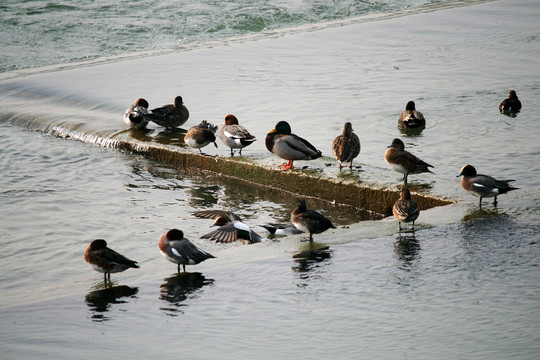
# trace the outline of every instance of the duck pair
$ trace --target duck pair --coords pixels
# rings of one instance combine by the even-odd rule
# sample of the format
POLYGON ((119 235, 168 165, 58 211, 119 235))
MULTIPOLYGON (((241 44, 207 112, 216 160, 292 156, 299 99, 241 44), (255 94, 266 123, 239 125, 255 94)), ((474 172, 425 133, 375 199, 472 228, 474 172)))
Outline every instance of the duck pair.
POLYGON ((173 129, 182 125, 189 119, 189 112, 187 108, 184 104, 182 96, 177 96, 174 100, 174 104, 169 104, 150 110, 148 101, 143 98, 136 99, 135 103, 129 107, 124 114, 123 119, 126 124, 132 128, 137 129, 143 129, 151 121, 166 128, 173 129))
MULTIPOLYGON (((194 265, 211 258, 215 257, 197 247, 185 237, 182 231, 177 229, 172 229, 160 236, 158 244, 160 252, 166 259, 178 265, 178 271, 179 273, 181 264, 185 273, 185 265, 194 265)), ((104 274, 104 283, 110 282, 110 274, 115 273, 122 272, 130 268, 139 268, 136 261, 131 260, 107 246, 107 242, 101 238, 93 241, 86 249, 84 255, 85 260, 90 264, 93 269, 104 274)))

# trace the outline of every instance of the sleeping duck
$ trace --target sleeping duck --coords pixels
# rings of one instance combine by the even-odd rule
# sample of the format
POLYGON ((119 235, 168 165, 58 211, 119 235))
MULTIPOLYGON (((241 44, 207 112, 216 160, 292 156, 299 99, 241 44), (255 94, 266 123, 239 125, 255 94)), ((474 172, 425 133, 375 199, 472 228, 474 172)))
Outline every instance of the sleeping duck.
POLYGON ((148 113, 149 104, 146 100, 142 98, 138 98, 133 105, 127 108, 123 116, 123 119, 126 124, 132 128, 137 129, 141 129, 145 127, 148 123, 148 121, 145 117, 148 113))

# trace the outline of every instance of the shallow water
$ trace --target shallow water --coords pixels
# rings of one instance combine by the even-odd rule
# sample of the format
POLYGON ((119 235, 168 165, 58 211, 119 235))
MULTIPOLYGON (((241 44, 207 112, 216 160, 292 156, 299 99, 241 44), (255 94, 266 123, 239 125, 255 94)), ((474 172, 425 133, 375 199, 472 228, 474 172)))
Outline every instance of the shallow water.
MULTIPOLYGON (((74 66, 68 70, 7 77, 0 82, 2 131, 0 135, 1 205, 0 289, 1 347, 4 358, 88 358, 100 355, 146 358, 153 356, 207 358, 457 358, 536 359, 540 351, 538 303, 540 206, 538 123, 540 84, 534 76, 539 69, 538 5, 534 2, 500 1, 486 4, 308 31, 126 60, 106 61, 96 66, 74 66), (133 98, 147 93, 151 104, 169 100, 180 91, 193 115, 186 126, 205 118, 218 124, 226 113, 233 112, 260 139, 242 153, 254 161, 274 165, 281 163, 264 149, 263 136, 278 120, 286 119, 327 156, 320 161, 298 163, 339 176, 330 155, 330 142, 350 120, 363 143, 357 163, 363 166, 350 176, 385 186, 398 188, 400 176, 387 168, 381 156, 393 137, 402 137, 410 150, 435 166, 435 173, 411 177, 413 189, 458 200, 458 204, 422 212, 419 231, 398 235, 395 219, 360 222, 323 203, 313 205, 340 225, 338 229, 316 236, 313 246, 296 236, 249 246, 216 244, 198 238, 209 230, 209 220, 195 219, 190 212, 211 207, 232 209, 253 226, 269 221, 286 220, 295 202, 262 190, 193 176, 133 154, 51 136, 64 127, 77 128, 69 137, 102 146, 117 138, 137 135, 125 131, 120 115, 133 98), (163 260, 157 251, 157 237, 172 226, 182 228, 193 242, 218 257, 192 268, 190 274, 175 275, 176 266, 163 260), (478 209, 477 200, 464 192, 455 177, 464 163, 473 163, 481 172, 515 179, 518 190, 500 197, 498 209, 485 199, 484 210, 478 209), (101 275, 89 268, 82 257, 85 246, 94 238, 105 238, 111 247, 140 263, 141 268, 111 275, 115 286, 105 290, 101 275), (426 116, 428 127, 418 136, 405 136, 396 127, 398 114, 411 97, 426 116), (498 113, 497 104, 514 87, 525 106, 515 119, 498 113), (147 72, 133 80, 128 75, 142 68, 147 72)), ((175 145, 181 140, 154 127, 142 140, 175 145)), ((228 149, 221 147, 204 149, 211 155, 227 156, 228 149)))

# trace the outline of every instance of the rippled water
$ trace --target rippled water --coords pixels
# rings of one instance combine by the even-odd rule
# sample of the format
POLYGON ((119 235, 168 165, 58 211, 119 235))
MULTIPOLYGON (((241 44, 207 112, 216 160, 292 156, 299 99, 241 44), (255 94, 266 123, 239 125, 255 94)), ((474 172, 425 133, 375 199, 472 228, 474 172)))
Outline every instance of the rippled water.
POLYGON ((4 0, 0 6, 0 46, 3 50, 0 56, 0 72, 24 68, 78 61, 139 51, 162 49, 211 40, 222 39, 306 24, 383 12, 428 4, 450 2, 418 0, 398 1, 394 0, 377 2, 348 0, 287 1, 281 0, 253 0, 231 1, 202 0, 185 2, 162 0, 75 2, 67 0, 52 1, 23 0, 4 0))
MULTIPOLYGON (((0 81, 0 201, 2 212, 0 219, 0 347, 5 358, 88 358, 98 356, 224 358, 359 358, 536 359, 540 353, 539 278, 540 235, 540 148, 537 141, 540 88, 538 52, 540 35, 537 24, 539 6, 533 1, 498 1, 492 3, 364 23, 345 24, 251 41, 134 59, 12 77, 0 81), (276 165, 280 162, 267 152, 261 139, 277 120, 287 119, 328 156, 331 138, 338 134, 344 120, 351 121, 362 142, 361 169, 349 175, 395 188, 401 177, 387 169, 381 155, 394 136, 403 138, 412 151, 435 165, 435 175, 415 175, 411 184, 416 190, 457 199, 457 204, 421 213, 422 230, 398 235, 396 220, 362 221, 324 203, 313 204, 340 226, 317 237, 313 245, 295 238, 278 239, 252 246, 220 245, 198 238, 209 229, 209 221, 193 218, 190 212, 211 207, 233 209, 262 234, 261 223, 287 219, 295 201, 261 189, 194 175, 135 155, 100 147, 99 135, 112 141, 137 135, 126 131, 120 117, 126 105, 142 92, 149 95, 151 104, 176 95, 181 90, 195 122, 203 117, 218 123, 226 112, 235 112, 260 140, 245 150, 251 160, 276 165), (514 178, 520 190, 501 196, 496 209, 487 200, 483 209, 459 187, 458 169, 469 161, 483 172, 514 178), (158 234, 172 227, 181 227, 196 244, 217 256, 179 276, 174 265, 163 260, 157 250, 158 234), (141 268, 112 275, 114 287, 104 288, 101 276, 85 264, 82 254, 89 241, 104 237, 114 249, 140 262, 141 268), (427 117, 428 126, 418 137, 401 134, 396 126, 397 116, 411 96, 427 117), (514 87, 525 104, 517 118, 498 114, 497 104, 514 87), (53 136, 63 124, 76 124, 69 140, 53 136), (123 85, 128 75, 142 68, 149 72, 123 85)), ((166 134, 154 127, 137 141, 180 144, 177 134, 166 134)), ((330 156, 307 166, 340 177, 330 156)), ((207 149, 212 156, 227 156, 227 148, 207 149)))

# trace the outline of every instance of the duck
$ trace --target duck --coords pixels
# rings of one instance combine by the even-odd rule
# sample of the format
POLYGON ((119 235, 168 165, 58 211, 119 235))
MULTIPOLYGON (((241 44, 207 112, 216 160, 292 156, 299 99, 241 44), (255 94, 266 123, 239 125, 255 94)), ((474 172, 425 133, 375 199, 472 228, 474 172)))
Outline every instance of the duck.
POLYGON ((417 202, 411 198, 411 194, 409 190, 406 186, 403 186, 400 197, 394 204, 392 210, 395 217, 398 221, 399 231, 402 231, 401 223, 407 223, 412 222, 412 230, 414 230, 414 226, 415 220, 419 217, 420 211, 419 207, 417 202))
POLYGON ((407 183, 408 175, 411 174, 417 174, 425 172, 433 173, 429 168, 433 168, 433 166, 420 159, 406 150, 403 141, 395 137, 385 153, 385 162, 395 171, 404 174, 404 183, 407 183))
POLYGON ((188 120, 189 116, 189 112, 187 108, 183 103, 183 98, 180 96, 176 96, 174 100, 174 104, 168 104, 151 110, 145 117, 147 119, 155 123, 160 126, 167 128, 172 129, 176 128, 182 125, 188 120))
POLYGON ((323 232, 331 228, 336 228, 329 219, 324 216, 318 212, 313 210, 308 210, 306 204, 305 200, 299 200, 299 205, 291 213, 291 221, 297 229, 309 234, 309 241, 312 242, 313 240, 313 234, 318 234, 323 232))
POLYGON ((409 101, 406 105, 405 111, 400 114, 398 122, 398 126, 402 128, 421 128, 425 127, 426 123, 425 119, 423 115, 420 111, 416 110, 414 101, 409 101))
POLYGON ((290 125, 285 121, 279 121, 271 131, 267 135, 265 141, 266 146, 269 151, 275 154, 283 159, 288 160, 288 163, 280 165, 282 172, 293 168, 293 160, 311 160, 316 159, 322 156, 321 151, 317 149, 310 143, 306 140, 292 133, 290 125))
POLYGON ((510 185, 509 182, 512 182, 516 180, 498 180, 488 175, 478 174, 475 168, 471 165, 465 165, 461 170, 457 177, 463 176, 461 180, 461 184, 464 190, 475 196, 479 197, 479 207, 482 208, 482 199, 485 197, 494 197, 493 205, 497 206, 497 196, 511 191, 519 189, 510 185))
POLYGON ((143 98, 139 98, 135 100, 134 104, 127 108, 123 116, 124 121, 130 128, 137 129, 141 129, 145 128, 149 121, 145 116, 148 114, 148 109, 149 105, 148 101, 143 98))
POLYGON ((202 154, 201 148, 206 146, 211 143, 215 143, 214 144, 217 149, 216 137, 215 134, 218 128, 218 127, 204 120, 197 125, 190 128, 184 137, 184 141, 189 147, 198 149, 200 154, 202 154))
POLYGON ((184 236, 183 231, 178 229, 172 229, 167 232, 160 235, 158 244, 160 252, 163 256, 167 260, 178 265, 177 271, 180 272, 180 265, 182 265, 184 273, 186 270, 185 265, 196 265, 208 259, 215 258, 214 256, 196 246, 184 236))
POLYGON ((332 147, 334 156, 339 163, 339 169, 348 166, 342 164, 349 162, 348 167, 352 169, 352 165, 353 159, 359 155, 361 148, 360 141, 357 135, 353 131, 352 125, 350 122, 346 122, 344 126, 342 134, 338 136, 333 140, 332 147))
POLYGON ((520 111, 522 107, 522 105, 519 99, 515 90, 510 90, 508 98, 503 100, 499 105, 499 109, 501 113, 516 113, 520 111))
POLYGON ((239 155, 241 155, 242 149, 250 145, 255 141, 256 141, 256 137, 249 133, 249 132, 246 128, 239 124, 238 120, 236 116, 232 114, 227 114, 225 117, 225 122, 221 128, 219 132, 219 137, 224 144, 229 147, 231 152, 231 156, 234 156, 234 152, 233 149, 239 149, 239 155))
POLYGON ((86 262, 90 264, 93 269, 104 274, 104 282, 107 283, 107 279, 110 283, 110 274, 113 273, 122 272, 130 268, 139 268, 136 261, 131 260, 106 246, 107 242, 103 239, 96 239, 91 242, 86 249, 84 253, 84 258, 86 262))
POLYGON ((251 229, 249 226, 242 222, 241 218, 232 211, 220 210, 204 210, 192 213, 197 217, 211 219, 215 220, 213 225, 211 227, 217 226, 219 228, 200 237, 203 239, 209 239, 221 243, 231 243, 236 241, 240 241, 244 244, 252 244, 268 240, 262 237, 251 229))
POLYGON ((267 223, 263 225, 259 225, 262 227, 266 229, 269 233, 273 235, 277 235, 286 236, 300 234, 304 232, 300 230, 291 222, 286 222, 288 223, 267 223))

